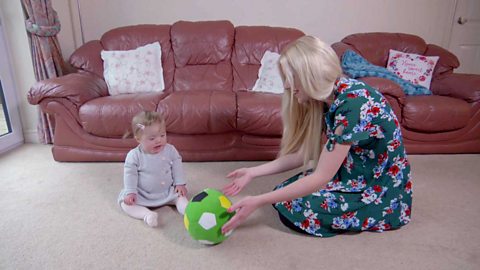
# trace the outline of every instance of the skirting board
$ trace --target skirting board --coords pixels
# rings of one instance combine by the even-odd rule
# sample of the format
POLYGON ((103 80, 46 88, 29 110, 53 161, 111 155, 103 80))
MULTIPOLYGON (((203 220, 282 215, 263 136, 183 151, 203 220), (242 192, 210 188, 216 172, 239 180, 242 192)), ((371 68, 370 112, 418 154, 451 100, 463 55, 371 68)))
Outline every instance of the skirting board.
POLYGON ((29 129, 31 130, 24 130, 23 134, 24 136, 25 143, 40 143, 40 141, 38 137, 37 131, 35 130, 29 129))

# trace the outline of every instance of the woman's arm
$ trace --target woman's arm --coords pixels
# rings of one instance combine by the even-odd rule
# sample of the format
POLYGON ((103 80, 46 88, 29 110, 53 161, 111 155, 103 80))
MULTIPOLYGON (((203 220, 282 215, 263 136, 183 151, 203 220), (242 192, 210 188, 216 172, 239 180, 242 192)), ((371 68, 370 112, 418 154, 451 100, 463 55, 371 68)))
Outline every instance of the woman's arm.
POLYGON ((262 204, 271 204, 303 197, 319 190, 325 186, 336 174, 348 153, 351 146, 350 144, 336 144, 334 149, 331 153, 324 148, 318 162, 318 165, 313 173, 294 182, 280 189, 267 193, 259 195, 259 199, 262 204))
POLYGON ((230 212, 236 211, 236 214, 222 228, 222 233, 227 233, 238 226, 254 211, 258 208, 266 204, 272 204, 283 201, 291 200, 305 196, 319 190, 327 184, 334 176, 339 169, 345 158, 346 157, 351 146, 350 144, 336 144, 334 150, 330 152, 324 148, 318 162, 317 168, 313 173, 294 182, 283 188, 270 192, 256 196, 248 196, 231 206, 228 210, 230 212))
POLYGON ((289 154, 278 158, 273 161, 255 167, 247 168, 241 168, 236 170, 232 172, 227 175, 228 178, 233 178, 233 180, 221 189, 223 193, 228 196, 233 196, 237 194, 252 180, 256 177, 266 175, 273 174, 286 171, 295 168, 299 167, 303 162, 302 155, 298 151, 297 153, 289 154))
POLYGON ((257 177, 261 176, 274 174, 283 172, 300 167, 303 163, 303 158, 300 151, 295 153, 289 154, 280 157, 274 160, 255 167, 251 167, 251 172, 253 177, 257 177))

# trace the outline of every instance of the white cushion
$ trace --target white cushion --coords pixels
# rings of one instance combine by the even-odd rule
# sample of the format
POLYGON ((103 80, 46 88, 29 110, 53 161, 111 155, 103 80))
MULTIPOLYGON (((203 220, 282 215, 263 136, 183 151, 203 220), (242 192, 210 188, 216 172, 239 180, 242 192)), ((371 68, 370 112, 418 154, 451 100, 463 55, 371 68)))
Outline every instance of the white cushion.
POLYGON ((261 92, 266 92, 280 94, 284 92, 284 85, 281 77, 280 68, 278 62, 280 55, 274 52, 266 51, 261 60, 261 66, 258 73, 258 77, 252 91, 261 92))
POLYGON ((410 53, 406 53, 394 50, 389 50, 389 57, 387 65, 387 69, 391 71, 401 78, 409 81, 415 84, 423 86, 429 89, 431 81, 434 68, 439 58, 438 56, 426 56, 410 53))
POLYGON ((154 43, 139 47, 133 50, 117 51, 101 51, 101 57, 104 62, 104 77, 108 87, 109 94, 114 95, 131 93, 152 92, 160 92, 164 90, 164 85, 163 70, 161 60, 161 48, 159 42, 154 43))

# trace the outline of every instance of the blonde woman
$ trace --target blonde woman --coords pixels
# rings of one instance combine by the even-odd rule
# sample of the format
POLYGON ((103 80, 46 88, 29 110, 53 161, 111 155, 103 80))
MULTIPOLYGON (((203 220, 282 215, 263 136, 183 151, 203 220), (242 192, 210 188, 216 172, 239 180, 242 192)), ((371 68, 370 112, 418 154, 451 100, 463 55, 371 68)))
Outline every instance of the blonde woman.
POLYGON ((290 44, 282 53, 279 61, 286 88, 283 96, 282 109, 284 129, 279 157, 273 161, 254 167, 237 169, 226 176, 233 180, 222 189, 227 196, 236 195, 250 182, 256 177, 274 174, 301 167, 307 168, 308 164, 314 164, 314 167, 292 177, 276 187, 273 191, 256 196, 248 196, 231 206, 230 211, 236 211, 236 215, 221 229, 225 233, 239 226, 255 209, 271 203, 277 211, 283 224, 298 232, 321 237, 329 237, 345 231, 375 231, 379 232, 398 228, 410 222, 411 212, 411 194, 410 167, 403 144, 399 123, 387 101, 379 92, 360 81, 343 77, 338 57, 331 47, 317 38, 310 36, 304 36, 290 44), (325 144, 321 141, 323 131, 327 134, 325 144))

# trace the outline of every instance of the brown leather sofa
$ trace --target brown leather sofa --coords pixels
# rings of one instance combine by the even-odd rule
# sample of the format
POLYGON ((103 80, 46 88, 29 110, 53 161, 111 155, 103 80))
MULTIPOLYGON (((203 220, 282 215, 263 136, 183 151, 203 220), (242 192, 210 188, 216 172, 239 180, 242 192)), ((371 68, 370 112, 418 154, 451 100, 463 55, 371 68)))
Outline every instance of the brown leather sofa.
POLYGON ((430 88, 434 95, 427 96, 406 96, 400 87, 390 80, 376 77, 359 78, 382 92, 393 108, 401 124, 404 141, 408 153, 480 153, 480 75, 452 73, 460 65, 457 57, 450 52, 436 45, 426 43, 422 38, 413 35, 398 33, 360 33, 351 35, 332 45, 340 58, 347 49, 355 51, 371 63, 379 66, 386 67, 389 54, 389 49, 428 56, 440 56, 435 68, 430 88))
POLYGON ((170 25, 140 25, 117 28, 107 32, 100 39, 88 42, 76 50, 70 58, 71 65, 78 70, 68 75, 39 82, 32 87, 27 97, 31 104, 39 104, 42 110, 55 116, 55 133, 52 151, 55 161, 123 161, 128 151, 137 144, 132 138, 121 139, 129 128, 132 117, 141 110, 162 111, 166 117, 169 141, 176 146, 185 161, 251 160, 267 160, 275 157, 279 149, 282 127, 280 112, 281 104, 281 95, 253 92, 249 91, 256 81, 261 59, 266 50, 278 52, 286 45, 304 34, 297 29, 260 26, 233 26, 229 21, 186 22, 180 21, 170 25), (103 64, 100 54, 101 50, 130 50, 156 41, 160 42, 162 50, 162 64, 164 73, 165 89, 163 93, 129 94, 110 96, 103 78, 103 64))

